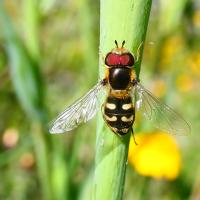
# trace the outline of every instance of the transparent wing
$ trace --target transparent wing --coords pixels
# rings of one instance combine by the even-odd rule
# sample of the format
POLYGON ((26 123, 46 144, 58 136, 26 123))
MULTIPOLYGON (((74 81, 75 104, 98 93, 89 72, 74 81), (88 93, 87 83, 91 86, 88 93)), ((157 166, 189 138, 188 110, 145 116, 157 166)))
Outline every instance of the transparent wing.
POLYGON ((80 124, 89 120, 94 117, 94 116, 97 112, 99 107, 98 102, 98 95, 103 86, 102 82, 101 81, 95 85, 91 90, 73 104, 64 110, 53 122, 49 132, 53 134, 56 133, 63 133, 67 131, 69 131, 75 128, 80 124))
POLYGON ((147 90, 139 83, 138 82, 135 86, 135 90, 134 94, 136 99, 136 109, 139 109, 144 115, 146 117, 153 122, 156 127, 169 133, 179 135, 188 135, 190 132, 190 125, 178 114, 172 109, 168 106, 163 103, 162 103, 147 90))

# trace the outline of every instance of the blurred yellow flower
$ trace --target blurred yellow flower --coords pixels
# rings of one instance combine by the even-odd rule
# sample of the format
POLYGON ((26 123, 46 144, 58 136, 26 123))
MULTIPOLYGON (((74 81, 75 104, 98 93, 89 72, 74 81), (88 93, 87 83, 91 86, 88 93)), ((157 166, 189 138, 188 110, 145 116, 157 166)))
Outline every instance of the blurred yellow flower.
POLYGON ((137 135, 136 140, 139 143, 136 146, 132 137, 131 139, 129 149, 129 153, 128 157, 129 161, 134 167, 137 172, 144 176, 151 176, 158 179, 165 178, 171 180, 175 179, 178 175, 180 170, 181 162, 180 153, 178 147, 173 138, 169 135, 162 132, 158 132, 154 133, 146 134, 141 134, 137 135))
POLYGON ((186 74, 181 74, 177 77, 176 84, 178 89, 182 92, 188 92, 188 91, 192 90, 193 86, 193 79, 190 75, 186 74))
POLYGON ((173 36, 168 38, 164 43, 162 49, 161 66, 162 68, 167 65, 167 67, 169 67, 168 64, 169 65, 172 60, 172 59, 177 56, 175 56, 178 51, 182 48, 184 42, 182 37, 179 35, 173 35, 173 36))
POLYGON ((154 82, 153 89, 152 91, 155 96, 160 98, 164 96, 166 93, 166 82, 163 80, 157 80, 154 82))
POLYGON ((188 62, 189 67, 193 73, 195 75, 200 76, 200 53, 198 52, 194 52, 193 54, 188 57, 189 58, 187 64, 188 62))
POLYGON ((200 28, 200 10, 196 10, 198 11, 194 12, 192 19, 193 20, 193 24, 198 28, 200 28))

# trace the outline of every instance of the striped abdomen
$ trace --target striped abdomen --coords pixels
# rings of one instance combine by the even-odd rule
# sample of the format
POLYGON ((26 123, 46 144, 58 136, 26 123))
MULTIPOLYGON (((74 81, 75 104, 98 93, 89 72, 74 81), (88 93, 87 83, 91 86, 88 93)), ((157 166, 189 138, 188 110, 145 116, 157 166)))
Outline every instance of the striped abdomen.
POLYGON ((133 105, 132 100, 130 96, 127 96, 123 98, 119 98, 112 96, 108 96, 104 107, 104 118, 107 123, 114 132, 120 135, 124 135, 129 131, 133 124, 135 117, 135 110, 133 105))

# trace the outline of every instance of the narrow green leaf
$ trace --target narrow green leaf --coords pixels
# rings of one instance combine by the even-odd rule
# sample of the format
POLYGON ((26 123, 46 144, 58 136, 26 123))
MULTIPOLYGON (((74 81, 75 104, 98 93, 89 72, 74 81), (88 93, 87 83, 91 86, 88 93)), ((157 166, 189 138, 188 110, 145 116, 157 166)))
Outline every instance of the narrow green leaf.
POLYGON ((40 1, 38 0, 24 0, 22 6, 23 4, 23 11, 22 9, 23 15, 23 26, 25 34, 26 45, 29 52, 32 56, 34 59, 39 61, 40 57, 39 40, 38 35, 39 37, 39 31, 40 13, 40 1))
POLYGON ((0 19, 3 26, 3 35, 5 42, 5 47, 7 51, 10 63, 9 64, 12 81, 18 98, 21 105, 24 109, 30 118, 35 119, 40 119, 40 120, 44 117, 43 104, 43 87, 42 80, 40 75, 39 68, 37 61, 32 58, 15 31, 13 26, 2 5, 0 7, 0 19))

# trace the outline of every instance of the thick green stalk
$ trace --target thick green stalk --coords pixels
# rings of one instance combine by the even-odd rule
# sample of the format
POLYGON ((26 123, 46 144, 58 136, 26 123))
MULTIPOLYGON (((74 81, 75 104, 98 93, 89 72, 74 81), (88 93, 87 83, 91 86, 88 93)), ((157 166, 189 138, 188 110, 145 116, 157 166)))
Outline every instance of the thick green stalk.
MULTIPOLYGON (((129 49, 136 56, 138 47, 144 43, 147 27, 151 5, 151 0, 127 0, 123 1, 119 0, 101 0, 100 11, 100 79, 104 78, 104 69, 105 69, 102 57, 104 57, 111 49, 115 47, 114 40, 118 40, 119 46, 124 39, 126 41, 125 48, 129 49)), ((120 138, 113 133, 103 121, 101 113, 98 117, 97 131, 95 171, 93 189, 93 199, 98 200, 117 200, 122 199, 124 186, 127 158, 130 134, 122 138, 120 138)), ((139 60, 136 66, 137 77, 139 78, 140 66, 142 55, 140 52, 139 60)), ((142 52, 143 45, 139 51, 142 52)))

